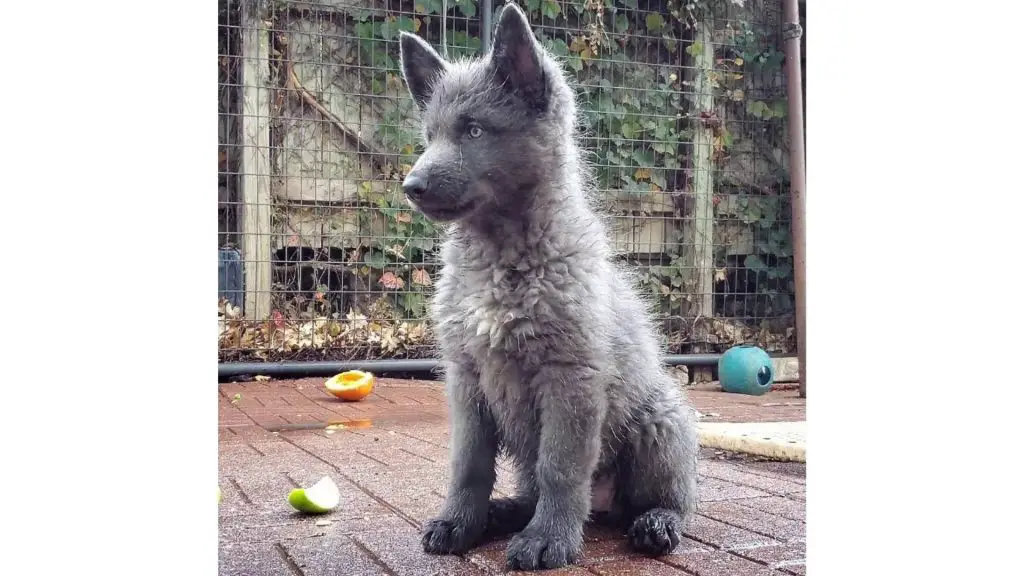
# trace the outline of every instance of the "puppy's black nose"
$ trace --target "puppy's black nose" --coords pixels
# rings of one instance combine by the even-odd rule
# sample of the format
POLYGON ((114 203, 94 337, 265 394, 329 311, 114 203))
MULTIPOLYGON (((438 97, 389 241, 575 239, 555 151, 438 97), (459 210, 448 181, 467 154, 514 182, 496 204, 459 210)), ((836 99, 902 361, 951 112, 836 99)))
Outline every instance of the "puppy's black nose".
POLYGON ((415 200, 423 196, 427 190, 427 184, 426 180, 416 175, 410 174, 405 179, 403 183, 403 191, 406 196, 413 200, 415 200))

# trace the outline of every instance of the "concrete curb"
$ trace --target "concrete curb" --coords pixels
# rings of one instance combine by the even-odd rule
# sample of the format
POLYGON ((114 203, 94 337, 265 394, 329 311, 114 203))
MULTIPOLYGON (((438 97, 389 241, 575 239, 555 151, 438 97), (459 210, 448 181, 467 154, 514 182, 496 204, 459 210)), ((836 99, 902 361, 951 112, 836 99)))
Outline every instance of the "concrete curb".
POLYGON ((780 358, 772 358, 775 375, 775 382, 780 383, 799 383, 799 360, 795 357, 782 357, 780 358))
POLYGON ((806 421, 796 422, 733 423, 721 423, 703 422, 698 424, 698 433, 700 445, 708 448, 719 449, 761 456, 784 461, 806 462, 806 421))

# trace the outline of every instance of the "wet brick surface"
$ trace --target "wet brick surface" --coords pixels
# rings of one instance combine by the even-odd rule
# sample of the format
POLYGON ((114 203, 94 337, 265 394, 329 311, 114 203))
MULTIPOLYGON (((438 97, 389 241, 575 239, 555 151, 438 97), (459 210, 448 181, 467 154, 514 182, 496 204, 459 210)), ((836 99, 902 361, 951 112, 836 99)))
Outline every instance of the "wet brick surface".
MULTIPOLYGON (((359 403, 343 403, 324 392, 320 378, 311 379, 223 384, 219 388, 219 465, 221 490, 219 565, 221 575, 255 576, 300 575, 467 575, 516 574, 504 570, 506 539, 481 545, 463 557, 431 557, 420 550, 419 527, 438 511, 446 489, 448 432, 443 387, 435 382, 380 380, 373 394, 359 403), (336 481, 341 492, 341 505, 332 513, 316 516, 299 515, 286 503, 287 492, 296 486, 308 486, 326 474, 336 481)), ((792 576, 805 574, 805 477, 803 464, 765 462, 704 449, 700 466, 700 506, 679 547, 667 556, 651 559, 632 554, 621 535, 605 528, 587 527, 584 555, 579 564, 543 574, 580 575, 792 576)), ((699 390, 689 396, 707 421, 803 421, 805 405, 793 391, 775 392, 756 398, 699 390)), ((511 476, 499 461, 497 492, 508 494, 515 488, 511 476)))

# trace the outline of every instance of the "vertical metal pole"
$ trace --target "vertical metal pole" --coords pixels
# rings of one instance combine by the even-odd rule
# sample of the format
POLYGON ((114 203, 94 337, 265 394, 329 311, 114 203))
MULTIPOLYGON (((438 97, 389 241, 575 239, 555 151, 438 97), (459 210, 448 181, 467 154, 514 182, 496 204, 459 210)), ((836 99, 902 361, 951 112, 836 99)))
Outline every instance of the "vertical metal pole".
POLYGON ((490 51, 491 46, 493 22, 493 0, 482 0, 481 25, 481 38, 482 50, 485 54, 490 51))
POLYGON ((796 329, 799 367, 799 396, 806 398, 807 374, 806 348, 805 251, 806 242, 805 231, 805 168, 803 104, 801 58, 801 39, 803 32, 800 26, 798 0, 783 0, 784 15, 783 36, 785 44, 788 108, 788 119, 790 140, 791 222, 796 308, 796 329))

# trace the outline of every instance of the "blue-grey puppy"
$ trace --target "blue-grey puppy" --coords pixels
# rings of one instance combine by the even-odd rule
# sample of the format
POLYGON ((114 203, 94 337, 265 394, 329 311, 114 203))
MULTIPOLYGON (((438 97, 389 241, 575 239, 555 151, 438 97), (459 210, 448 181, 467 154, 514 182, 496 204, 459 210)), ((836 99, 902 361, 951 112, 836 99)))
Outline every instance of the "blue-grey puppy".
POLYGON ((622 520, 633 549, 656 556, 673 550, 695 505, 697 444, 694 412, 685 402, 675 380, 662 368, 660 344, 644 303, 633 287, 627 272, 614 263, 604 222, 588 201, 592 184, 578 147, 576 98, 560 66, 536 40, 525 15, 512 3, 501 10, 490 53, 479 59, 448 62, 416 35, 402 34, 400 44, 403 75, 421 116, 426 147, 402 185, 408 201, 431 220, 449 224, 431 313, 446 371, 451 421, 451 476, 448 496, 438 517, 426 524, 422 544, 429 554, 459 554, 495 535, 515 533, 506 552, 510 568, 530 570, 563 566, 581 558, 584 524, 600 499, 610 518, 622 520), (497 454, 505 452, 517 470, 518 495, 491 500, 497 454))

